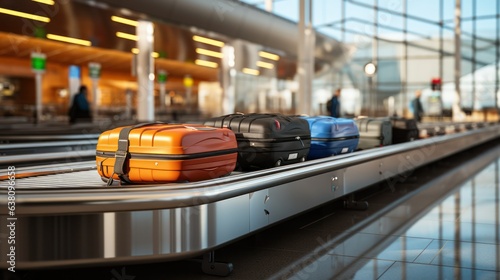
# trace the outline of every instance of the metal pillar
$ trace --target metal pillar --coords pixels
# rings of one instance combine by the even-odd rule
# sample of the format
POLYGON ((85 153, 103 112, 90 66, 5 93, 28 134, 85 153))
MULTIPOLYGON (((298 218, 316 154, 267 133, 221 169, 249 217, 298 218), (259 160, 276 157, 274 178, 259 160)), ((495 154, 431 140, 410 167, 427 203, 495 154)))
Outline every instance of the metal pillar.
POLYGON ((92 78, 92 89, 93 99, 92 112, 93 110, 92 116, 94 120, 97 120, 99 112, 98 109, 98 101, 99 97, 98 90, 98 84, 99 80, 94 78, 92 78))
MULTIPOLYGON (((346 34, 345 25, 346 5, 346 0, 343 0, 341 3, 341 41, 344 45, 346 42, 346 34)), ((342 88, 343 88, 343 78, 345 70, 345 67, 344 67, 339 71, 338 75, 339 81, 339 87, 342 88)), ((352 83, 354 84, 355 82, 353 79, 352 83)), ((332 90, 334 90, 333 87, 332 90)), ((331 68, 334 69, 333 67, 331 68)), ((333 62, 332 65, 333 66, 333 62)))
POLYGON ((404 55, 403 64, 404 62, 403 71, 403 79, 402 84, 403 94, 402 103, 403 101, 402 108, 402 116, 405 117, 407 116, 408 106, 408 101, 407 96, 408 92, 408 38, 407 33, 408 35, 408 31, 407 4, 407 0, 403 0, 403 15, 404 13, 403 21, 404 43, 404 55))
POLYGON ((164 110, 166 107, 166 89, 166 85, 165 83, 161 83, 159 84, 160 94, 160 110, 164 110))
POLYGON ((460 107, 461 101, 460 81, 461 73, 461 0, 455 0, 455 15, 454 19, 455 23, 454 35, 455 47, 455 58, 454 56, 455 62, 454 76, 455 90, 455 95, 456 97, 453 106, 453 121, 461 121, 464 117, 460 107))
MULTIPOLYGON (((439 29, 440 27, 439 34, 439 77, 443 83, 444 81, 444 6, 443 1, 445 0, 440 0, 440 14, 439 29)), ((441 111, 440 116, 442 120, 444 109, 443 98, 443 94, 442 83, 441 85, 440 94, 439 98, 441 107, 441 111)))
POLYGON ((126 93, 125 91, 126 97, 126 102, 125 115, 125 119, 127 120, 131 120, 132 118, 132 95, 133 93, 131 89, 126 89, 126 93))
POLYGON ((139 21, 136 30, 138 39, 137 44, 139 51, 137 55, 137 79, 138 83, 137 118, 140 121, 154 121, 154 64, 152 55, 154 39, 153 34, 154 32, 152 23, 147 21, 139 21))
POLYGON ((298 63, 298 67, 297 71, 299 87, 298 88, 298 95, 296 107, 296 114, 311 114, 312 83, 314 75, 314 57, 315 33, 312 24, 312 0, 300 0, 299 21, 298 63))
POLYGON ((477 11, 476 6, 477 8, 477 3, 476 1, 472 1, 473 9, 473 22, 472 47, 472 77, 472 81, 471 106, 471 110, 474 110, 475 105, 476 89, 476 54, 477 50, 476 41, 476 35, 477 11))
POLYGON ((233 46, 225 45, 221 50, 223 54, 221 69, 221 80, 223 92, 222 95, 222 106, 221 110, 223 115, 230 114, 234 113, 235 107, 235 100, 236 96, 235 91, 235 77, 236 73, 235 66, 235 51, 233 46))
POLYGON ((273 1, 275 0, 265 0, 265 10, 270 13, 274 12, 273 11, 273 1))
MULTIPOLYGON (((378 35, 378 0, 374 0, 374 19, 372 43, 372 61, 377 67, 378 63, 378 39, 377 41, 378 35)), ((373 117, 378 116, 379 107, 379 103, 376 86, 377 84, 377 79, 375 75, 372 75, 370 82, 370 93, 372 97, 371 106, 372 110, 371 116, 373 117)))
POLYGON ((500 75, 499 71, 500 57, 500 0, 497 0, 496 3, 497 8, 496 13, 496 53, 495 74, 495 89, 494 94, 495 106, 497 114, 497 116, 500 121, 500 108, 499 104, 498 95, 500 88, 499 81, 500 83, 499 75, 500 75))
POLYGON ((36 104, 35 108, 36 112, 36 118, 35 123, 39 123, 41 122, 42 112, 43 107, 42 106, 42 73, 37 73, 35 74, 36 88, 36 104))

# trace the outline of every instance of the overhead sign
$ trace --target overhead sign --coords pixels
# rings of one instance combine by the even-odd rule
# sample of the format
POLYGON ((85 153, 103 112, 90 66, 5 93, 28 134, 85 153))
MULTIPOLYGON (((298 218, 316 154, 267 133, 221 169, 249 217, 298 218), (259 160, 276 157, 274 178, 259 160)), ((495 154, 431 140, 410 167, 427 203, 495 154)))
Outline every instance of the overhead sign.
POLYGON ((163 70, 159 70, 158 73, 157 77, 158 81, 158 83, 163 84, 161 83, 166 83, 168 74, 167 72, 163 70))
POLYGON ((98 63, 90 62, 88 66, 89 68, 89 74, 90 78, 95 79, 99 79, 101 74, 101 65, 98 63))
POLYGON ((36 52, 32 52, 31 55, 31 61, 32 71, 36 73, 44 73, 46 68, 46 55, 42 53, 36 52))

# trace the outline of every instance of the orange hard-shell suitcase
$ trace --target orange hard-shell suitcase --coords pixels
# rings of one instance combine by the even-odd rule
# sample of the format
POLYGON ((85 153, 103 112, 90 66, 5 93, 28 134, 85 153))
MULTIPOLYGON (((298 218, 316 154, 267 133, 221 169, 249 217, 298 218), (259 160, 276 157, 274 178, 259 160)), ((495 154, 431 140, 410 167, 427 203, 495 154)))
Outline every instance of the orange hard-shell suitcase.
POLYGON ((193 124, 143 124, 134 126, 120 127, 103 132, 99 137, 96 149, 96 157, 97 169, 101 177, 110 185, 115 179, 127 183, 175 182, 186 181, 198 181, 220 177, 231 173, 235 168, 237 156, 237 143, 234 132, 228 129, 222 129, 193 124))

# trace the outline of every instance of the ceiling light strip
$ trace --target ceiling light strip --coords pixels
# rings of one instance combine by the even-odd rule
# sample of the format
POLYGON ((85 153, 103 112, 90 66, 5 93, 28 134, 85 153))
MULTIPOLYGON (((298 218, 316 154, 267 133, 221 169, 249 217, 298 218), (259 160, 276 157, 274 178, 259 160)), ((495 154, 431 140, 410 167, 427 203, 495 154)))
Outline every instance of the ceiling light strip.
POLYGON ((195 64, 198 65, 212 68, 216 68, 218 67, 218 63, 213 62, 204 60, 197 59, 196 61, 195 59, 195 64))
POLYGON ((200 36, 194 35, 193 38, 193 40, 198 42, 207 44, 219 47, 223 47, 225 44, 224 42, 208 38, 200 36))
POLYGON ((274 54, 263 51, 259 51, 259 56, 261 56, 261 57, 277 61, 280 58, 279 55, 274 54))
POLYGON ((251 75, 255 75, 255 76, 260 74, 259 70, 248 68, 244 68, 242 71, 243 73, 251 75))
POLYGON ((116 32, 116 36, 120 38, 136 41, 138 41, 138 36, 136 35, 131 34, 122 32, 116 32))
POLYGON ((20 12, 8 9, 0 8, 0 13, 11 15, 13 16, 25 18, 38 21, 45 22, 47 23, 50 22, 50 18, 36 15, 20 12))
POLYGON ((32 0, 32 1, 44 4, 50 5, 54 5, 56 3, 52 0, 32 0))
POLYGON ((69 43, 81 45, 86 46, 90 46, 92 45, 90 41, 86 40, 69 37, 59 35, 51 34, 47 34, 47 36, 46 36, 48 39, 60 41, 69 43))
POLYGON ((138 25, 138 21, 128 19, 116 16, 112 16, 111 19, 112 21, 124 24, 133 26, 137 26, 138 25))
POLYGON ((200 48, 196 48, 196 53, 203 55, 205 55, 218 58, 222 58, 223 56, 223 54, 219 52, 212 51, 200 48))
POLYGON ((274 65, 273 64, 261 61, 257 61, 256 64, 256 66, 269 69, 273 69, 274 67, 274 65))

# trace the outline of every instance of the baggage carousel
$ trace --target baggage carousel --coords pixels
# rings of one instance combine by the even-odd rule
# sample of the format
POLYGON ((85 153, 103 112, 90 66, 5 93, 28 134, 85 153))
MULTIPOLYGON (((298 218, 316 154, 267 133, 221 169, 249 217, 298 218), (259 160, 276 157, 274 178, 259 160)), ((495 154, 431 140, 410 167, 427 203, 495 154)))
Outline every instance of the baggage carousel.
MULTIPOLYGON (((376 183, 385 182, 390 186, 419 167, 500 137, 500 125, 491 123, 471 130, 358 152, 263 170, 243 173, 234 172, 230 176, 194 183, 106 186, 97 173, 94 161, 70 162, 59 164, 38 165, 16 168, 9 178, 7 169, 1 176, 0 231, 2 252, 14 251, 15 269, 27 269, 72 267, 179 260, 204 255, 202 266, 204 272, 217 275, 228 275, 232 269, 232 264, 216 262, 214 253, 216 249, 335 199, 346 199, 346 207, 367 208, 367 203, 355 200, 354 193, 376 183), (9 203, 9 197, 15 197, 15 210, 8 209, 9 203), (14 231, 15 246, 13 251, 8 242, 14 231), (8 184, 16 186, 9 193, 8 184), (15 229, 8 228, 14 223, 15 229)), ((10 267, 8 253, 0 256, 2 269, 10 267)), ((34 155, 26 155, 24 160, 28 160, 34 155)))

